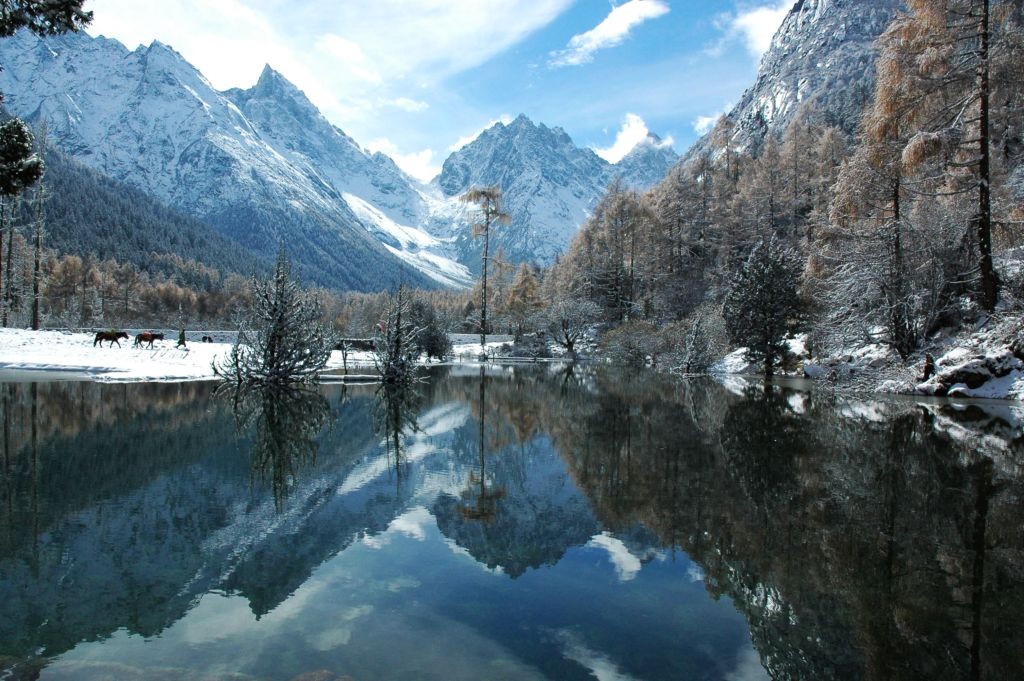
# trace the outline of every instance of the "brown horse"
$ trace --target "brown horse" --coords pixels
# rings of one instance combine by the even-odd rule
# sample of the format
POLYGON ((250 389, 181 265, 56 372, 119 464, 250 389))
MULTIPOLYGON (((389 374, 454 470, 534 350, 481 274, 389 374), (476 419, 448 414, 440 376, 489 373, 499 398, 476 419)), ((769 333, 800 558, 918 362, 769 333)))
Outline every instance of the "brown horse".
POLYGON ((98 343, 102 348, 102 341, 109 341, 111 344, 107 347, 111 347, 116 343, 120 348, 119 339, 123 339, 127 340, 129 337, 126 332, 122 331, 110 330, 112 331, 103 331, 96 333, 94 341, 94 348, 98 343))
POLYGON ((153 348, 154 341, 165 339, 165 334, 161 333, 145 332, 136 335, 135 339, 134 346, 139 346, 144 343, 147 343, 149 348, 153 348))

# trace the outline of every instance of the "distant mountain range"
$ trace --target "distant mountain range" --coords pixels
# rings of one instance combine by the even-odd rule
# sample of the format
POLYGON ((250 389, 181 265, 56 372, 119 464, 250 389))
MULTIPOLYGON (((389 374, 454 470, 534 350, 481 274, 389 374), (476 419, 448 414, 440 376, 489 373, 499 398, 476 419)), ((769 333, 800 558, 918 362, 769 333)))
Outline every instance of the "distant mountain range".
POLYGON ((369 152, 326 119, 300 90, 268 66, 253 88, 218 91, 175 50, 159 42, 131 51, 115 40, 75 33, 42 40, 24 31, 0 42, 0 86, 8 110, 34 124, 47 122, 49 138, 66 155, 215 229, 263 260, 284 241, 307 281, 339 289, 378 290, 402 281, 419 286, 470 286, 478 259, 468 228, 474 215, 457 197, 472 184, 501 184, 513 220, 496 238, 509 260, 548 264, 561 252, 613 177, 620 174, 627 184, 641 188, 654 184, 678 158, 672 148, 652 136, 618 164, 609 164, 590 150, 577 147, 563 130, 534 124, 523 115, 508 125, 497 124, 448 158, 438 179, 426 186, 405 175, 386 155, 369 152))
MULTIPOLYGON (((425 185, 406 175, 386 155, 369 152, 325 118, 297 87, 268 66, 252 88, 218 91, 175 50, 158 42, 131 51, 116 41, 77 33, 43 40, 24 32, 0 41, 0 87, 9 111, 36 124, 46 121, 50 139, 68 156, 215 230, 262 262, 284 241, 306 280, 336 289, 379 290, 401 281, 418 286, 470 286, 479 267, 479 244, 471 237, 472 209, 458 199, 471 185, 501 185, 511 223, 495 230, 492 242, 508 261, 550 264, 564 249, 614 178, 641 191, 658 183, 679 158, 671 146, 652 134, 614 165, 575 143, 563 129, 535 123, 522 115, 507 124, 497 123, 448 157, 439 176, 425 185)), ((901 0, 798 0, 784 20, 762 60, 756 81, 730 113, 738 146, 755 150, 767 134, 780 134, 805 103, 813 103, 817 116, 852 133, 874 85, 875 41, 898 11, 901 0)), ((690 160, 710 148, 705 135, 683 157, 690 160)))

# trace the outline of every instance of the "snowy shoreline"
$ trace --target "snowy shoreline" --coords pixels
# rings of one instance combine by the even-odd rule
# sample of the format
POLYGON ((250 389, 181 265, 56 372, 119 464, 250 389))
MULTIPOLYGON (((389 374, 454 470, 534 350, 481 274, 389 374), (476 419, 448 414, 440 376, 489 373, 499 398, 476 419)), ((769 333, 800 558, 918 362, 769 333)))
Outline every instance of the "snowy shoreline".
MULTIPOLYGON (((914 397, 934 397, 966 403, 981 400, 1024 402, 1024 340, 1021 336, 1021 321, 1014 317, 985 318, 971 332, 949 335, 937 335, 920 351, 904 362, 890 347, 880 343, 868 343, 823 357, 814 356, 807 348, 806 335, 798 335, 789 341, 791 370, 778 373, 780 378, 798 378, 839 390, 914 397), (925 379, 925 368, 931 362, 931 375, 925 379)), ((744 359, 745 347, 731 352, 712 366, 711 373, 729 380, 744 377, 760 380, 757 370, 744 359)))
MULTIPOLYGON (((176 339, 169 336, 166 340, 156 341, 153 348, 132 346, 133 338, 120 340, 120 347, 106 342, 93 347, 94 334, 47 330, 0 329, 0 380, 88 380, 102 382, 173 382, 211 380, 216 378, 212 366, 230 351, 231 343, 206 343, 190 341, 184 349, 175 347, 176 339)), ((348 365, 364 367, 373 363, 369 353, 355 353, 349 352, 348 365)), ((334 352, 327 370, 341 369, 342 364, 341 352, 334 352)))
MULTIPOLYGON (((0 381, 83 380, 102 382, 174 382, 216 380, 212 366, 230 351, 232 344, 225 342, 203 343, 190 340, 185 349, 175 348, 176 338, 168 335, 166 340, 156 342, 153 348, 132 346, 133 338, 120 340, 120 346, 105 342, 93 347, 95 334, 54 330, 0 329, 0 381)), ((346 359, 351 379, 341 379, 337 373, 330 374, 328 380, 376 380, 372 352, 350 351, 346 359)), ((457 356, 477 356, 480 350, 480 343, 457 343, 453 349, 457 356)), ((334 351, 326 368, 326 372, 338 372, 345 366, 341 351, 334 351)), ((487 343, 488 351, 501 345, 502 341, 487 343)))

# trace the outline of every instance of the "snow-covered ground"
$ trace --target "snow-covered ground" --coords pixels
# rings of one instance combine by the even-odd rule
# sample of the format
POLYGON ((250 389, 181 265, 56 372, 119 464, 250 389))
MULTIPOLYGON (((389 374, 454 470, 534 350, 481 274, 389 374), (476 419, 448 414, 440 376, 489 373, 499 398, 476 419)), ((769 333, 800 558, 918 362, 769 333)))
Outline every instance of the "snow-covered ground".
MULTIPOLYGON (((114 382, 175 381, 215 379, 212 365, 230 351, 231 343, 205 343, 190 341, 185 349, 175 348, 176 338, 169 335, 165 341, 156 341, 153 348, 133 347, 131 338, 111 347, 106 342, 93 347, 94 334, 50 330, 36 331, 17 329, 0 329, 0 378, 79 379, 114 382)), ((374 374, 372 353, 368 352, 349 352, 347 360, 349 373, 364 376, 374 374)), ((470 336, 457 337, 453 349, 456 358, 475 360, 482 352, 479 342, 466 342, 470 336)), ((335 373, 343 368, 342 353, 335 351, 326 370, 335 373)), ((491 354, 509 339, 502 336, 490 336, 486 348, 491 354)))
MULTIPOLYGON (((804 337, 798 336, 788 342, 792 356, 788 371, 779 371, 781 375, 795 376, 828 382, 838 387, 849 386, 880 393, 1024 401, 1024 328, 1020 319, 1012 314, 981 318, 972 329, 958 333, 940 333, 930 339, 920 351, 904 362, 892 348, 877 342, 868 342, 822 356, 810 356, 804 337), (933 374, 925 381, 925 371, 928 355, 933 359, 933 374)), ((744 358, 745 347, 731 352, 713 365, 711 371, 718 375, 754 375, 758 370, 744 358)))
MULTIPOLYGON (((0 329, 0 373, 39 372, 49 377, 84 378, 100 381, 124 382, 139 381, 188 381, 214 378, 213 362, 226 355, 232 346, 227 343, 203 343, 189 342, 186 349, 175 348, 176 338, 157 341, 152 349, 132 346, 132 339, 120 340, 120 347, 106 343, 93 347, 94 334, 12 329, 0 329)), ((349 353, 349 367, 368 364, 372 361, 368 353, 349 353)), ((335 351, 327 369, 340 369, 342 365, 341 353, 335 351)))

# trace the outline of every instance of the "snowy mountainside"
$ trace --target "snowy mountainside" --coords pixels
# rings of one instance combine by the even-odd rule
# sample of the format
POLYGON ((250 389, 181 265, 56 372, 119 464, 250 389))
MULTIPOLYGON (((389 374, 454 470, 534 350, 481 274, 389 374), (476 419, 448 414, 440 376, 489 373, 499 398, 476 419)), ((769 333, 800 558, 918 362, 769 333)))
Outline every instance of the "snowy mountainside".
MULTIPOLYGON (((499 226, 492 235, 492 244, 513 262, 528 261, 548 266, 563 251, 612 181, 619 176, 627 186, 643 190, 660 180, 678 158, 671 147, 652 134, 617 164, 610 164, 590 149, 577 147, 564 129, 534 123, 523 114, 507 125, 499 122, 484 131, 473 141, 450 155, 434 183, 445 197, 455 198, 473 186, 499 185, 503 191, 504 208, 511 216, 511 224, 499 226)), ((451 230, 437 235, 455 238, 461 261, 476 268, 475 245, 465 225, 457 225, 451 230)))
POLYGON ((612 167, 615 174, 621 177, 627 186, 641 190, 645 190, 657 184, 665 178, 671 168, 678 162, 679 156, 672 148, 669 141, 664 140, 654 133, 648 133, 645 139, 641 140, 637 145, 612 167))
POLYGON ((564 249, 612 180, 619 176, 627 186, 642 190, 657 182, 678 159, 671 147, 652 134, 616 165, 575 144, 562 129, 538 125, 523 116, 507 125, 498 123, 446 159, 441 175, 428 187, 405 175, 387 155, 369 152, 325 118, 297 87, 267 65, 253 88, 218 91, 175 50, 159 42, 130 51, 117 41, 75 33, 43 40, 24 31, 0 43, 0 89, 11 112, 34 123, 47 121, 51 141, 71 157, 210 225, 263 258, 284 241, 305 279, 328 287, 379 290, 403 280, 414 285, 470 286, 479 261, 478 246, 469 234, 474 210, 457 199, 470 186, 500 184, 513 221, 495 233, 495 244, 509 260, 550 264, 564 249))
MULTIPOLYGON (((876 52, 874 44, 903 5, 902 0, 797 0, 772 39, 771 46, 762 58, 756 80, 728 115, 736 125, 735 142, 742 147, 757 147, 767 133, 780 134, 793 119, 803 103, 813 101, 826 122, 852 133, 860 120, 861 110, 873 93, 876 52)), ((686 152, 685 159, 696 158, 708 148, 711 134, 706 134, 686 152)))
POLYGON ((23 32, 0 43, 0 91, 5 92, 7 108, 32 122, 47 121, 50 139, 76 159, 204 221, 261 256, 273 252, 283 240, 306 280, 337 288, 378 290, 403 280, 418 285, 452 284, 452 273, 461 272, 455 263, 443 263, 450 274, 441 281, 422 271, 426 260, 445 260, 442 255, 418 251, 401 258, 375 238, 343 198, 344 191, 374 203, 384 215, 410 222, 419 221, 420 199, 410 181, 385 156, 369 154, 324 119, 303 94, 269 67, 251 90, 218 93, 198 71, 169 47, 158 42, 130 51, 116 41, 76 33, 43 40, 23 32))

